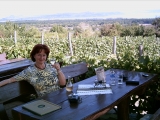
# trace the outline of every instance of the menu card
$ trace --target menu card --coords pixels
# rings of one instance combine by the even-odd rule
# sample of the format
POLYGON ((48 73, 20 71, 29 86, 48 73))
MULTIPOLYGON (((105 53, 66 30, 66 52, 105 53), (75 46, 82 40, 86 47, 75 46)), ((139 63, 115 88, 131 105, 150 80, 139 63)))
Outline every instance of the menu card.
POLYGON ((42 99, 40 100, 38 100, 24 104, 22 107, 23 108, 28 110, 36 114, 40 115, 44 115, 53 111, 55 111, 62 108, 61 107, 61 106, 58 105, 42 99))
POLYGON ((98 85, 99 86, 94 86, 94 84, 81 84, 83 85, 78 85, 77 94, 80 95, 87 95, 102 94, 113 94, 112 90, 109 84, 106 84, 106 86, 98 85))

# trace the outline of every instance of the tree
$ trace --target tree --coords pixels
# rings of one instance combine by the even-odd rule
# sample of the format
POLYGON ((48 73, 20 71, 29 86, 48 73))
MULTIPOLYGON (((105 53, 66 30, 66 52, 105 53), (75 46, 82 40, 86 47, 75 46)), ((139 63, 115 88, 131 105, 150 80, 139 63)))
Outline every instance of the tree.
POLYGON ((155 29, 151 26, 148 26, 144 27, 143 37, 146 36, 151 36, 155 34, 155 29))
POLYGON ((101 29, 100 29, 102 37, 103 36, 109 36, 110 34, 110 29, 112 28, 112 24, 104 24, 106 25, 102 25, 101 29))
POLYGON ((5 28, 5 37, 9 37, 13 36, 14 32, 14 23, 10 22, 6 22, 4 26, 5 28))
POLYGON ((50 33, 51 32, 64 33, 68 32, 67 31, 65 28, 60 25, 55 25, 50 29, 50 33))
POLYGON ((134 35, 135 36, 142 36, 144 31, 144 26, 140 25, 142 26, 136 25, 134 27, 133 25, 134 35))
POLYGON ((160 18, 156 18, 153 22, 153 23, 151 24, 155 26, 155 30, 156 32, 155 33, 156 37, 160 37, 160 18))
POLYGON ((0 25, 0 38, 6 37, 5 36, 5 29, 3 25, 0 25))
POLYGON ((106 24, 101 27, 101 35, 104 36, 119 36, 121 32, 122 27, 119 23, 115 23, 113 24, 106 24))
POLYGON ((131 26, 124 26, 122 29, 122 30, 120 34, 121 37, 128 36, 133 36, 134 34, 134 32, 131 26))
POLYGON ((33 27, 30 28, 30 29, 26 31, 26 37, 34 37, 35 35, 39 34, 39 32, 37 28, 33 27))
POLYGON ((94 34, 92 27, 88 24, 83 22, 82 21, 79 25, 78 23, 78 26, 74 28, 75 33, 74 34, 75 36, 79 34, 80 34, 86 37, 90 36, 94 34))
POLYGON ((26 27, 27 26, 23 25, 18 28, 18 32, 19 36, 24 37, 26 36, 26 27))
POLYGON ((153 22, 152 25, 156 26, 155 27, 155 29, 159 29, 160 27, 160 18, 156 18, 153 22))

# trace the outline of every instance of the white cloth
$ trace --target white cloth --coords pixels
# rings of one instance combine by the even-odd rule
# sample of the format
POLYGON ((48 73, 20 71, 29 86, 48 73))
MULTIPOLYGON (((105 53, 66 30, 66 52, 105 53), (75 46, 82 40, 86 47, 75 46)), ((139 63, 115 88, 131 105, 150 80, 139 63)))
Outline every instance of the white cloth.
POLYGON ((80 95, 88 95, 103 94, 112 94, 112 90, 109 84, 106 84, 106 86, 98 85, 99 86, 94 86, 94 83, 93 85, 91 84, 84 84, 82 85, 78 85, 77 94, 80 95))

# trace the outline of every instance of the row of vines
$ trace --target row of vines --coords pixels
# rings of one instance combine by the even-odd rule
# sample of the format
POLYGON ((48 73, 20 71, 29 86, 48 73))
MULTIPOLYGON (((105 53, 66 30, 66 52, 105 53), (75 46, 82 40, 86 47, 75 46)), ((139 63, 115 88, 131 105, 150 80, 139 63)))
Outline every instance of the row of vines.
MULTIPOLYGON (((52 38, 44 40, 44 44, 47 44, 50 48, 51 52, 49 58, 55 57, 59 61, 63 62, 63 66, 64 65, 75 63, 82 61, 86 61, 88 65, 89 69, 87 76, 88 77, 95 75, 94 68, 100 66, 104 66, 105 70, 112 68, 116 68, 129 70, 134 71, 140 71, 160 74, 160 43, 159 39, 155 38, 155 35, 150 37, 117 37, 117 44, 116 55, 112 54, 113 38, 111 37, 101 37, 79 38, 73 38, 72 41, 73 52, 73 56, 70 55, 69 44, 68 39, 58 39, 52 38), (139 45, 143 45, 143 53, 140 57, 139 52, 139 45)), ((7 58, 10 59, 21 57, 30 59, 30 52, 35 44, 41 43, 41 39, 28 38, 24 39, 18 39, 16 46, 11 38, 6 39, 0 39, 0 53, 6 52, 7 58)), ((152 85, 149 86, 147 90, 143 96, 132 96, 132 101, 130 105, 130 112, 138 114, 137 118, 142 116, 142 111, 146 111, 146 113, 153 113, 156 109, 154 105, 154 98, 160 94, 160 85, 158 81, 152 85), (139 101, 139 106, 134 105, 136 101, 139 101)))

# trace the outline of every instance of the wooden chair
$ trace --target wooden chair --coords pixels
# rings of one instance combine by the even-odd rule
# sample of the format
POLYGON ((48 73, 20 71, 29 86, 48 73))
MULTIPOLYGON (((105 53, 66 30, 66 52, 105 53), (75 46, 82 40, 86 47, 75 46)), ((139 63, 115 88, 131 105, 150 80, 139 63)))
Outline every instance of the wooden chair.
POLYGON ((70 75, 72 79, 73 77, 73 81, 74 83, 82 80, 85 79, 86 74, 88 70, 87 63, 85 62, 80 62, 80 63, 68 65, 68 66, 61 67, 61 69, 63 72, 67 80, 68 75, 69 77, 70 75))
POLYGON ((33 95, 37 96, 36 92, 33 86, 28 83, 29 82, 23 81, 19 81, 21 82, 16 82, 0 87, 0 120, 5 120, 14 119, 12 118, 12 114, 11 112, 12 108, 30 101, 34 99, 35 98, 30 96, 33 95))
POLYGON ((0 81, 10 78, 16 75, 23 70, 29 66, 33 64, 34 64, 31 60, 27 59, 22 59, 24 58, 18 59, 20 58, 16 59, 16 62, 15 59, 12 59, 12 64, 11 62, 8 64, 6 64, 0 65, 0 81))

